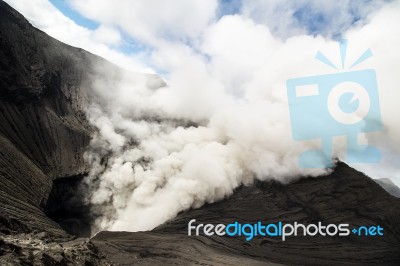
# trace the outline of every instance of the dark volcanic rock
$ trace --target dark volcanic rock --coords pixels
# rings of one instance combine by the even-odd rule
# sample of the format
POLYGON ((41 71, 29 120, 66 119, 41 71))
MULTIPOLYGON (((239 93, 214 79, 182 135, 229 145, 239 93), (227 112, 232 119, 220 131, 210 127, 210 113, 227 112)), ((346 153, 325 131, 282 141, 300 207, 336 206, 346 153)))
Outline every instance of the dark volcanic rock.
POLYGON ((293 265, 357 265, 363 263, 378 265, 400 265, 400 200, 390 195, 368 177, 340 162, 333 173, 327 176, 315 178, 305 178, 284 186, 275 182, 260 182, 250 187, 242 186, 231 196, 225 200, 182 213, 174 219, 150 232, 100 232, 91 240, 111 262, 129 266, 129 262, 145 265, 191 264, 212 265, 255 265, 263 263, 279 263, 293 265), (351 227, 365 225, 381 225, 384 229, 384 237, 353 236, 343 237, 304 236, 287 238, 284 242, 277 238, 263 238, 257 237, 248 242, 242 237, 235 238, 227 237, 187 237, 187 224, 192 219, 197 219, 196 223, 228 224, 235 221, 253 223, 260 221, 267 223, 283 222, 288 223, 300 222, 305 224, 321 222, 326 225, 332 223, 348 223, 351 227))
POLYGON ((74 176, 85 173, 88 167, 83 160, 83 152, 90 140, 91 130, 82 111, 82 106, 87 91, 85 83, 93 60, 102 60, 88 52, 63 44, 31 26, 25 18, 1 0, 0 5, 0 163, 0 226, 2 230, 21 231, 36 229, 47 230, 57 234, 65 234, 58 225, 46 217, 42 211, 52 187, 53 180, 62 177, 74 176), (19 220, 17 227, 13 220, 19 220))
POLYGON ((0 240, 0 265, 73 265, 96 265, 103 266, 110 265, 99 252, 92 242, 87 239, 79 238, 64 242, 53 242, 38 234, 19 234, 21 235, 7 236, 3 236, 0 240))

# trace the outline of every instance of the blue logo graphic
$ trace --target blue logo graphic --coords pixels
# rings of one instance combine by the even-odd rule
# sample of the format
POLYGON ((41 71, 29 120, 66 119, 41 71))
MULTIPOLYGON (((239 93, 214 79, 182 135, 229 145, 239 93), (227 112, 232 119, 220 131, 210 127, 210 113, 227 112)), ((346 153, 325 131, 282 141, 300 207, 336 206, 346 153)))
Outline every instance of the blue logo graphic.
MULTIPOLYGON (((333 148, 333 136, 347 136, 347 163, 375 163, 380 161, 380 151, 376 148, 369 145, 358 144, 358 134, 382 130, 382 126, 375 69, 370 69, 354 71, 347 71, 331 74, 290 79, 286 82, 291 121, 292 133, 295 140, 301 141, 317 139, 321 139, 321 148, 317 150, 309 150, 302 153, 299 159, 300 168, 326 168, 332 166, 333 148)), ((342 65, 340 69, 344 70, 347 47, 347 40, 341 40, 339 44, 342 65)), ((329 59, 319 51, 314 58, 335 69, 339 69, 329 59)), ((352 68, 372 56, 372 52, 368 48, 348 69, 352 68)))

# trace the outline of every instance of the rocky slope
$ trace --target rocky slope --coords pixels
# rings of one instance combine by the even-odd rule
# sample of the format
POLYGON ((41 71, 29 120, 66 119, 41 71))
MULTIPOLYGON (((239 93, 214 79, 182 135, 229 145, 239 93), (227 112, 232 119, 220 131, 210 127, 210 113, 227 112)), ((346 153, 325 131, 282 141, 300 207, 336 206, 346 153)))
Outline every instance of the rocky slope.
MULTIPOLYGON (((400 200, 390 195, 369 178, 344 164, 340 163, 332 174, 326 177, 301 179, 286 186, 273 182, 257 183, 249 187, 241 187, 228 199, 182 213, 174 219, 150 232, 129 233, 125 232, 101 232, 91 239, 76 239, 65 231, 65 204, 81 178, 89 170, 82 156, 94 131, 86 121, 82 108, 91 97, 90 78, 95 71, 93 65, 104 64, 118 72, 117 68, 104 60, 85 51, 63 44, 31 26, 25 18, 2 1, 0 3, 0 265, 130 265, 134 263, 145 265, 188 264, 216 265, 227 264, 255 265, 276 264, 347 264, 352 265, 368 262, 373 264, 400 265, 400 200), (243 238, 187 237, 187 223, 191 218, 203 223, 254 222, 258 220, 269 222, 300 222, 349 223, 355 226, 380 224, 385 230, 385 236, 367 238, 351 236, 346 238, 320 237, 305 237, 291 238, 284 242, 269 238, 256 238, 247 243, 243 238)), ((82 226, 82 221, 76 218, 77 226, 82 226)))
POLYGON ((380 179, 375 179, 375 181, 385 189, 388 193, 396 197, 400 198, 400 188, 393 183, 390 179, 386 178, 382 178, 380 179))
POLYGON ((372 180, 363 174, 340 162, 332 174, 324 177, 302 179, 285 186, 275 182, 261 182, 249 187, 241 187, 228 199, 193 210, 182 213, 174 219, 150 232, 129 233, 125 232, 100 232, 91 240, 107 258, 111 262, 124 265, 131 263, 142 265, 198 264, 205 265, 259 265, 272 264, 303 265, 357 265, 366 263, 374 265, 400 265, 400 199, 391 196, 372 180), (242 237, 187 237, 187 224, 192 219, 196 219, 196 223, 226 224, 237 221, 244 223, 255 223, 259 221, 266 223, 275 223, 279 221, 286 223, 300 222, 305 224, 322 222, 326 224, 349 223, 351 228, 363 225, 381 225, 385 232, 383 237, 362 236, 334 237, 311 236, 290 237, 284 242, 278 238, 258 237, 248 242, 242 237))
POLYGON ((322 265, 400 265, 400 199, 390 195, 371 179, 343 163, 339 163, 330 175, 316 178, 304 178, 285 185, 273 181, 257 183, 251 186, 238 188, 233 195, 222 201, 206 205, 198 209, 184 212, 165 224, 160 226, 149 232, 101 232, 90 239, 57 239, 49 235, 37 234, 2 235, 4 244, 0 243, 0 262, 19 263, 29 265, 29 261, 35 261, 35 265, 100 265, 322 265), (347 237, 333 237, 311 236, 289 237, 283 242, 280 238, 256 237, 248 242, 243 237, 187 236, 187 224, 192 219, 196 219, 196 223, 227 224, 236 221, 243 223, 253 223, 260 221, 267 223, 275 223, 279 221, 286 223, 300 222, 305 224, 321 222, 325 224, 334 223, 349 223, 352 227, 378 225, 384 227, 384 236, 358 236, 351 234, 347 237))
POLYGON ((45 228, 56 234, 65 234, 58 225, 47 218, 42 212, 55 179, 78 175, 87 172, 87 167, 83 159, 84 148, 89 143, 92 130, 86 122, 81 106, 87 96, 84 81, 88 75, 93 60, 102 60, 84 51, 61 43, 35 28, 21 15, 1 0, 0 5, 0 147, 0 221, 1 230, 22 231, 45 228))

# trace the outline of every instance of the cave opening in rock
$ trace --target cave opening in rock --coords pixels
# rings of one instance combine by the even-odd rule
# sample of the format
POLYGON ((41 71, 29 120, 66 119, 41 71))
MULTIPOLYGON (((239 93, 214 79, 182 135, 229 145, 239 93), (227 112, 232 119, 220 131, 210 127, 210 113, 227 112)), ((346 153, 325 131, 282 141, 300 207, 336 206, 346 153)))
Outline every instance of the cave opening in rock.
POLYGON ((84 174, 59 178, 53 181, 53 186, 46 203, 44 207, 44 211, 47 216, 61 226, 67 233, 82 237, 90 237, 91 229, 91 218, 90 206, 86 204, 84 199, 87 188, 82 181, 85 176, 84 174))

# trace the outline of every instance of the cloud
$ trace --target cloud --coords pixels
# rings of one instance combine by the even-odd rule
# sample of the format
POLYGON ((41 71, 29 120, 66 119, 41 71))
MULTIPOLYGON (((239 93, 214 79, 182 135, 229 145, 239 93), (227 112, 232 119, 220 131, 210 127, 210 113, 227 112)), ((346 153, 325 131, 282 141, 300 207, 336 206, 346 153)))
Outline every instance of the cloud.
MULTIPOLYGON (((383 153, 383 159, 380 165, 371 166, 365 165, 359 165, 358 168, 365 171, 373 177, 386 177, 391 178, 400 187, 400 178, 397 161, 399 157, 400 151, 400 125, 398 116, 399 110, 398 99, 400 99, 400 90, 397 88, 400 81, 396 69, 400 69, 400 54, 398 46, 400 43, 400 28, 387 26, 399 24, 400 8, 399 2, 395 2, 387 6, 372 18, 370 23, 366 25, 362 28, 349 31, 346 35, 347 38, 354 41, 354 46, 358 47, 363 44, 367 43, 375 55, 362 66, 375 69, 377 75, 379 91, 380 105, 384 127, 384 131, 372 134, 369 138, 369 142, 373 145, 380 147, 383 153)), ((361 51, 355 51, 351 53, 359 55, 361 51)))
POLYGON ((199 0, 187 1, 183 0, 161 1, 157 0, 137 1, 123 1, 116 5, 114 1, 102 0, 98 1, 92 0, 81 1, 75 0, 70 0, 71 5, 83 15, 91 19, 102 23, 116 25, 136 39, 146 43, 155 44, 159 38, 184 40, 187 38, 193 38, 199 35, 202 31, 214 17, 218 4, 217 0, 199 0))
POLYGON ((370 15, 378 10, 385 4, 385 1, 377 0, 372 1, 330 0, 325 1, 303 0, 296 1, 278 0, 267 1, 257 0, 244 0, 242 6, 243 14, 247 17, 251 18, 256 22, 261 24, 268 25, 273 34, 282 38, 287 38, 295 35, 306 34, 319 34, 328 37, 334 37, 342 34, 347 30, 357 25, 362 25, 368 22, 370 15))
POLYGON ((122 37, 119 31, 111 27, 103 25, 100 25, 94 32, 94 39, 99 42, 102 43, 109 45, 118 46, 121 42, 122 37))

